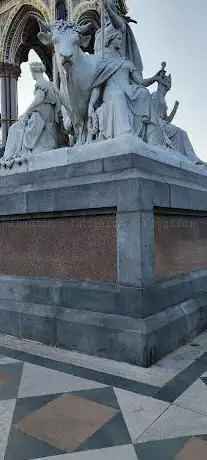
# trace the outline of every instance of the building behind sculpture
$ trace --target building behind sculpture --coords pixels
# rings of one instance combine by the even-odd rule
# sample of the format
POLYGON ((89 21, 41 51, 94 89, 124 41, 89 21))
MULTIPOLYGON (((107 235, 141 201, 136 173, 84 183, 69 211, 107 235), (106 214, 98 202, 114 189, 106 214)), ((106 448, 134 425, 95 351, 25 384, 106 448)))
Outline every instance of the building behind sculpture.
MULTIPOLYGON (((45 65, 47 74, 51 80, 54 75, 54 70, 52 50, 47 48, 38 41, 37 34, 39 29, 38 18, 48 21, 55 19, 67 19, 77 20, 82 23, 91 22, 94 33, 100 27, 100 0, 17 0, 0 0, 0 66, 1 88, 1 114, 2 118, 1 129, 1 136, 3 148, 5 146, 9 127, 17 118, 18 114, 17 99, 17 82, 21 72, 20 67, 22 63, 27 61, 29 52, 32 48, 37 53, 45 65)), ((117 0, 120 9, 123 13, 126 12, 125 0, 117 0)), ((93 52, 94 35, 88 49, 89 52, 93 52)))

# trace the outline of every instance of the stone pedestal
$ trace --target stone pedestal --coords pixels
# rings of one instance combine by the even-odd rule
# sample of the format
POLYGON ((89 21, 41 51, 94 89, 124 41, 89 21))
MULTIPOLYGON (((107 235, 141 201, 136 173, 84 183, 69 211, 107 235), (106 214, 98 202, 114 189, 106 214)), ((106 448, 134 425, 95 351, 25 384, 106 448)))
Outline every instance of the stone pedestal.
POLYGON ((178 154, 150 147, 127 135, 121 139, 83 147, 66 148, 36 156, 28 163, 7 173, 2 170, 0 180, 0 331, 6 333, 109 358, 147 366, 184 343, 205 328, 207 324, 207 168, 193 165, 178 154))

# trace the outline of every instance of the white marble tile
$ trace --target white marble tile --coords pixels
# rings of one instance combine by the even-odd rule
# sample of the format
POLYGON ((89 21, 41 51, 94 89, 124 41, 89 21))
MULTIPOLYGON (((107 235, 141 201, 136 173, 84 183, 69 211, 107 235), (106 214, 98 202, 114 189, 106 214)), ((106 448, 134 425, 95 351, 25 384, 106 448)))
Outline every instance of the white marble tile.
POLYGON ((133 443, 135 442, 140 435, 169 407, 169 403, 154 399, 154 398, 141 395, 115 388, 114 389, 115 393, 120 407, 123 415, 130 435, 133 443))
POLYGON ((18 397, 20 398, 24 397, 37 396, 47 394, 51 394, 84 390, 96 388, 102 388, 106 386, 93 381, 92 381, 71 375, 49 369, 42 367, 25 363, 23 369, 21 381, 20 383, 18 397))
POLYGON ((15 399, 13 400, 6 400, 0 401, 0 460, 3 460, 7 443, 11 425, 14 409, 15 407, 16 401, 15 399))
POLYGON ((207 417, 196 412, 190 411, 174 405, 173 405, 168 408, 166 412, 160 416, 158 420, 153 423, 149 429, 138 438, 137 443, 141 443, 158 440, 170 439, 178 437, 193 436, 198 435, 207 434, 207 417))
POLYGON ((10 358, 9 357, 0 355, 0 365, 16 363, 20 362, 20 361, 10 358))
MULTIPOLYGON (((137 460, 137 456, 134 449, 133 445, 125 445, 121 446, 114 447, 108 448, 97 450, 93 450, 75 453, 69 454, 64 454, 59 456, 45 457, 41 459, 40 458, 37 460, 137 460)), ((36 460, 38 459, 33 459, 36 460)))
POLYGON ((190 386, 186 391, 175 400, 174 404, 187 409, 192 410, 207 416, 207 385, 200 379, 198 379, 195 383, 190 386))
POLYGON ((4 460, 5 452, 6 448, 6 444, 5 443, 3 444, 0 443, 0 460, 4 460))
POLYGON ((187 344, 179 348, 165 357, 156 364, 153 368, 158 369, 163 372, 168 371, 174 372, 176 374, 182 371, 200 357, 203 353, 207 352, 207 331, 201 334, 187 344))
POLYGON ((158 387, 162 387, 174 377, 177 372, 174 372, 169 369, 163 371, 163 370, 153 366, 148 369, 122 362, 118 362, 103 358, 87 355, 72 351, 52 347, 42 344, 7 336, 0 336, 0 344, 10 347, 16 350, 24 351, 47 358, 75 365, 121 377, 144 383, 153 385, 158 387))
POLYGON ((87 355, 72 351, 64 350, 37 343, 8 336, 0 335, 0 345, 9 347, 15 350, 22 350, 30 353, 62 362, 70 363, 76 365, 122 377, 148 384, 154 385, 159 387, 163 386, 179 373, 191 364, 205 352, 207 352, 207 332, 204 332, 194 339, 189 343, 170 354, 148 369, 145 369, 141 367, 102 358, 87 355), (191 344, 197 344, 198 346, 191 346, 191 344))
POLYGON ((207 369, 206 372, 203 373, 201 377, 207 377, 207 369))

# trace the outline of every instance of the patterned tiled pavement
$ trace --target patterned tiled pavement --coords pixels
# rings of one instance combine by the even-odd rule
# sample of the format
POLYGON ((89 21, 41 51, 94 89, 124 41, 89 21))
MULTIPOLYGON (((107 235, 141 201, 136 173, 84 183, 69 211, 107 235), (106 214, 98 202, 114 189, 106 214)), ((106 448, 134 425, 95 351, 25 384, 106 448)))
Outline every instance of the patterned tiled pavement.
POLYGON ((144 369, 134 366, 79 354, 5 336, 0 336, 0 460, 27 460, 31 459, 52 460, 207 460, 207 333, 204 333, 187 345, 162 360, 150 369, 144 369))

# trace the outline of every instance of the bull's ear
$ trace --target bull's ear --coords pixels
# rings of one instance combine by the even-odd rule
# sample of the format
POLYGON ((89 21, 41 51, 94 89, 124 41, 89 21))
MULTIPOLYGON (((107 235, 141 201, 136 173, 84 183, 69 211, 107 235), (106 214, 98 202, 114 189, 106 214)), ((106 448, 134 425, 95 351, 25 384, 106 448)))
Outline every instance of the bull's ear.
POLYGON ((80 47, 84 48, 86 49, 89 45, 91 39, 91 35, 81 35, 80 38, 80 47))
POLYGON ((39 32, 38 34, 38 38, 42 44, 43 43, 45 45, 51 45, 52 43, 52 34, 49 32, 39 32))

